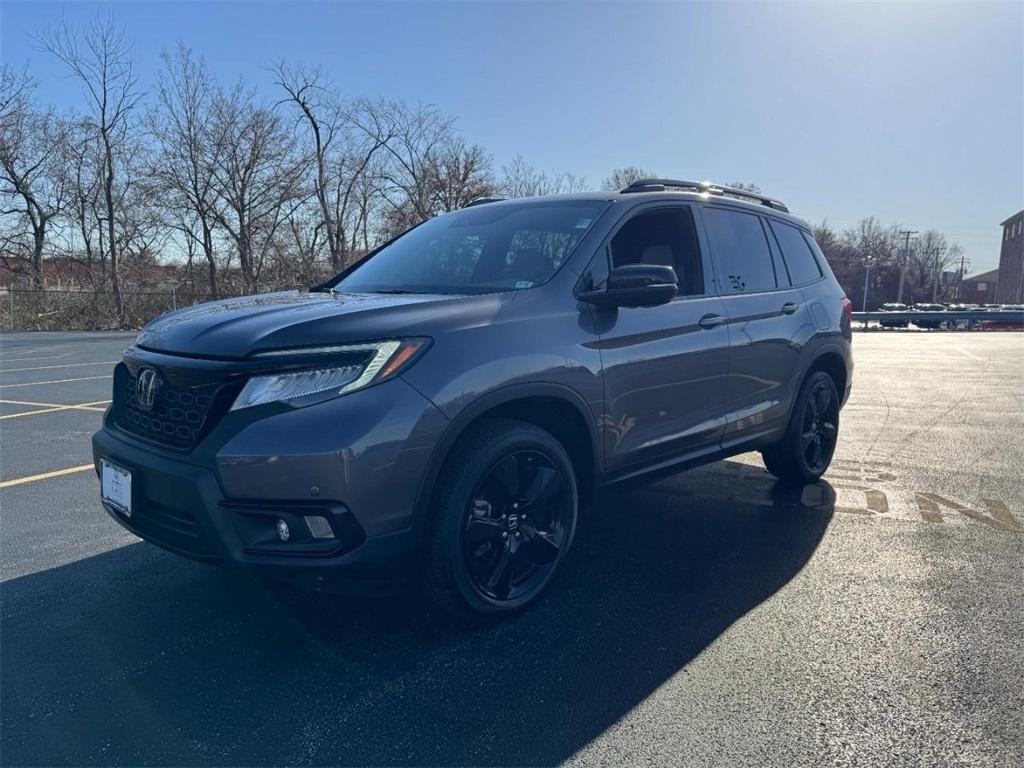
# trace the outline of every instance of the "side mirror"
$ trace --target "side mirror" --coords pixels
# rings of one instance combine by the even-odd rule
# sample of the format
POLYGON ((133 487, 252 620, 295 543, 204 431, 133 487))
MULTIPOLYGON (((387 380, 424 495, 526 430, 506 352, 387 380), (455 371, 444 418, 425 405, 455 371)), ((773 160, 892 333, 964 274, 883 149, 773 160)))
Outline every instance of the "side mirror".
POLYGON ((655 306, 670 302, 678 293, 678 280, 673 267, 658 265, 630 264, 613 269, 608 278, 606 289, 586 292, 578 298, 582 301, 599 306, 634 307, 655 306))

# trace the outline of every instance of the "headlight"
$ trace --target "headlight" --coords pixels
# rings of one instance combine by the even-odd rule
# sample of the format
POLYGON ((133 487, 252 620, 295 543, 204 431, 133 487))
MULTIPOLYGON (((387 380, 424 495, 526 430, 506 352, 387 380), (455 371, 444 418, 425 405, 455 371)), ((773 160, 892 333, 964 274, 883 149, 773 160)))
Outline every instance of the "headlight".
POLYGON ((394 376, 408 365, 427 344, 422 338, 401 341, 393 340, 366 344, 268 351, 256 356, 262 358, 276 358, 329 356, 340 359, 337 364, 319 366, 309 369, 256 376, 249 379, 233 403, 231 411, 272 402, 300 401, 304 404, 348 393, 394 376))

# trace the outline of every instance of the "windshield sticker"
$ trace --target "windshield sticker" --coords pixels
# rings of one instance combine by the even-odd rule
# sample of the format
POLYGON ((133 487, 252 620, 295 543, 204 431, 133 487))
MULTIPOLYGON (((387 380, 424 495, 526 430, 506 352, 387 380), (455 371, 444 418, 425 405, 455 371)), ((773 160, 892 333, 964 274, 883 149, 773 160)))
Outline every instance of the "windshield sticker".
POLYGON ((591 223, 593 219, 588 217, 584 218, 579 218, 576 223, 575 229, 586 229, 591 223))
POLYGON ((533 282, 525 280, 516 280, 514 287, 517 289, 527 289, 533 287, 533 282))

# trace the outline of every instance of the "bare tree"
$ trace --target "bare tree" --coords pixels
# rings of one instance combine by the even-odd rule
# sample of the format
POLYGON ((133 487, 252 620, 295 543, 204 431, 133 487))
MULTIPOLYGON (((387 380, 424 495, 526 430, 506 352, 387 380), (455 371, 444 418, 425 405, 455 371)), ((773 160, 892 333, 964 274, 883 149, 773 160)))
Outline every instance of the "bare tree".
POLYGON ((517 154, 509 164, 502 166, 502 178, 499 186, 501 193, 510 198, 529 197, 587 191, 588 185, 584 178, 567 172, 551 173, 539 170, 517 154))
POLYGON ((162 52, 163 68, 157 84, 157 103, 149 118, 150 129, 159 144, 150 175, 153 182, 167 192, 166 204, 178 213, 175 226, 187 240, 193 240, 201 249, 206 260, 210 293, 216 299, 219 295, 214 235, 217 218, 217 196, 215 190, 215 159, 225 138, 217 133, 212 118, 214 84, 203 60, 195 57, 190 49, 181 44, 172 52, 162 52))
POLYGON ((482 146, 468 143, 460 137, 452 136, 445 142, 432 150, 428 157, 429 176, 432 187, 433 210, 446 212, 459 209, 476 199, 496 195, 498 188, 491 169, 491 159, 482 146))
POLYGON ((380 102, 359 115, 360 126, 369 137, 389 136, 383 145, 389 160, 381 166, 382 194, 393 209, 392 219, 424 220, 437 211, 437 155, 452 138, 454 132, 453 119, 441 114, 434 107, 419 105, 414 107, 401 102, 380 102))
POLYGON ((606 190, 618 191, 627 187, 631 184, 638 180, 646 178, 654 178, 658 175, 633 166, 627 166, 614 169, 610 175, 603 181, 602 188, 606 190))
POLYGON ((356 188, 374 157, 394 135, 387 120, 374 119, 372 102, 359 101, 350 106, 344 104, 336 89, 318 68, 289 67, 282 60, 274 68, 276 83, 286 94, 286 99, 298 112, 300 121, 305 125, 310 146, 308 156, 313 164, 313 189, 319 212, 319 224, 324 230, 332 270, 337 271, 349 261, 351 234, 347 231, 356 188))
POLYGON ((106 283, 106 254, 102 244, 103 221, 102 206, 102 155, 97 138, 90 125, 80 121, 70 126, 63 159, 62 170, 69 193, 65 214, 71 221, 69 229, 67 253, 73 256, 80 253, 84 256, 86 271, 96 288, 106 283), (99 263, 99 276, 95 275, 94 266, 99 263))
POLYGON ((81 83, 89 104, 91 122, 101 142, 104 172, 102 184, 111 282, 119 325, 124 326, 124 305, 118 269, 118 239, 116 235, 116 218, 120 211, 116 208, 118 156, 127 140, 133 114, 142 97, 137 88, 137 78, 134 72, 131 48, 110 17, 95 20, 79 34, 66 25, 49 31, 39 39, 44 48, 62 62, 81 83))
POLYGON ((28 99, 28 93, 34 89, 35 83, 28 73, 27 64, 19 71, 6 62, 0 65, 0 120, 5 120, 12 111, 20 111, 24 109, 28 99))
POLYGON ((3 203, 0 215, 16 217, 15 234, 8 237, 8 251, 14 243, 21 244, 21 226, 27 226, 29 262, 32 286, 40 290, 43 286, 43 254, 51 222, 61 214, 66 201, 66 186, 60 170, 60 158, 66 138, 66 126, 52 111, 38 112, 33 108, 30 97, 34 85, 25 74, 18 75, 5 64, 0 76, 0 193, 3 203))
POLYGON ((943 279, 943 274, 959 263, 962 252, 960 246, 949 243, 944 235, 933 228, 920 234, 914 243, 909 255, 911 284, 911 292, 914 299, 928 297, 933 303, 938 298, 943 279))
POLYGON ((221 204, 216 211, 217 220, 228 234, 236 247, 245 288, 257 293, 263 263, 273 244, 278 228, 309 195, 302 186, 304 162, 296 155, 294 137, 275 110, 255 102, 251 93, 240 85, 226 93, 220 91, 214 99, 213 114, 214 129, 222 138, 214 165, 215 188, 221 204))

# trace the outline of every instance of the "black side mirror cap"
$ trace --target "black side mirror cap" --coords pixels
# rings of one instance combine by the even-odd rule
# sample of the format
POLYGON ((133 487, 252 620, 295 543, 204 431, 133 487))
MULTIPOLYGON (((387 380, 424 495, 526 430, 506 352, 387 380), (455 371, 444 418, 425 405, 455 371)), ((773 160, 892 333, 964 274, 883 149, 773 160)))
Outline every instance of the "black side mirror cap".
POLYGON ((582 301, 599 306, 632 307, 657 306, 671 301, 678 294, 678 280, 674 269, 668 266, 658 265, 630 264, 615 268, 608 276, 606 289, 589 291, 578 297, 582 301))

